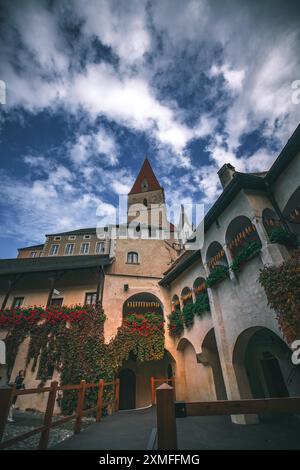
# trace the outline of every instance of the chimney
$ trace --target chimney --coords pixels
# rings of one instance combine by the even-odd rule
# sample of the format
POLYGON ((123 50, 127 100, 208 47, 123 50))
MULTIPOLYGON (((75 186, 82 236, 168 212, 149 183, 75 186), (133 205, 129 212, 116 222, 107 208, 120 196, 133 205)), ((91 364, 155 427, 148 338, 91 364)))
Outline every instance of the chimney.
POLYGON ((229 163, 227 163, 223 165, 218 172, 218 175, 222 185, 222 186, 224 190, 231 181, 235 175, 236 171, 234 167, 229 163))

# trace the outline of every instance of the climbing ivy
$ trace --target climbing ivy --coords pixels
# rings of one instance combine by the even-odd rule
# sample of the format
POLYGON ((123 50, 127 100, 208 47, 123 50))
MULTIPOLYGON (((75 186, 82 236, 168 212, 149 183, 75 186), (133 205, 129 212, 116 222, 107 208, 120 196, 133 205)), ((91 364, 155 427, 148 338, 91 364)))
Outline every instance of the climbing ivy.
POLYGON ((266 293, 269 306, 275 310, 279 325, 286 340, 290 344, 296 339, 300 339, 300 250, 296 250, 292 257, 279 266, 272 266, 264 267, 260 272, 259 280, 266 293))
MULTIPOLYGON (((130 315, 119 328, 115 337, 107 345, 104 340, 104 326, 105 316, 102 308, 91 306, 75 306, 67 307, 36 307, 12 309, 0 311, 0 328, 7 330, 6 342, 9 361, 8 370, 10 376, 20 344, 29 336, 29 345, 26 363, 27 367, 31 364, 31 370, 35 372, 39 358, 39 367, 38 374, 41 386, 48 380, 49 368, 55 368, 60 374, 60 381, 62 385, 77 384, 83 379, 90 383, 98 382, 101 378, 107 381, 113 380, 121 367, 124 360, 128 359, 130 353, 133 353, 138 361, 158 360, 163 358, 164 352, 164 330, 162 317, 151 313, 146 314, 144 318, 130 315)), ((72 414, 76 407, 77 391, 64 391, 60 401, 61 410, 63 414, 72 414)), ((95 406, 97 389, 88 389, 86 394, 85 407, 95 406)), ((112 394, 112 390, 108 386, 105 390, 104 403, 112 394)))

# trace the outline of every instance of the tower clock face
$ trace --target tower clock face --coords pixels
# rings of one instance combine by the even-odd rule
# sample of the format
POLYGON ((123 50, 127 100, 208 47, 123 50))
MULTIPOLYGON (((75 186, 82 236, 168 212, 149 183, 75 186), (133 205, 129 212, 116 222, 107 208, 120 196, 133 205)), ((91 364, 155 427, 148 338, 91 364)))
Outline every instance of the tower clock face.
POLYGON ((149 185, 148 186, 148 181, 145 179, 144 179, 141 184, 141 188, 142 192, 148 191, 149 185))

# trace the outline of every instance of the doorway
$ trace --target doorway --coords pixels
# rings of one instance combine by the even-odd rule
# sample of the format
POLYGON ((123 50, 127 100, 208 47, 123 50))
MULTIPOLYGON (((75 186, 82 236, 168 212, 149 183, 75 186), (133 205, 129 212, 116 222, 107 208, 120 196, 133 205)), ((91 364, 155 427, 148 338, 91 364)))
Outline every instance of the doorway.
POLYGON ((119 409, 123 410, 134 409, 136 406, 136 375, 131 369, 127 368, 122 370, 121 370, 119 374, 120 384, 119 407, 119 409))

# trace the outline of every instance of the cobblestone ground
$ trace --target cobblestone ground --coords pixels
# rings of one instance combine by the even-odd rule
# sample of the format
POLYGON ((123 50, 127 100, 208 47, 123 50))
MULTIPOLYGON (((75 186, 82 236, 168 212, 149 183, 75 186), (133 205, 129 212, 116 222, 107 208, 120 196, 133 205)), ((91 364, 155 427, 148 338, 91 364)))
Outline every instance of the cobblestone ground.
MULTIPOLYGON (((3 441, 7 440, 34 429, 42 425, 44 416, 43 413, 33 412, 21 412, 15 409, 14 414, 14 423, 7 423, 4 436, 3 441)), ((51 447, 65 440, 73 435, 74 420, 59 426, 51 430, 48 447, 51 447)), ((38 449, 40 434, 38 434, 7 448, 11 450, 38 449)), ((95 417, 82 417, 82 425, 81 429, 84 429, 95 422, 95 417)), ((61 416, 54 416, 53 421, 61 419, 61 416)))

